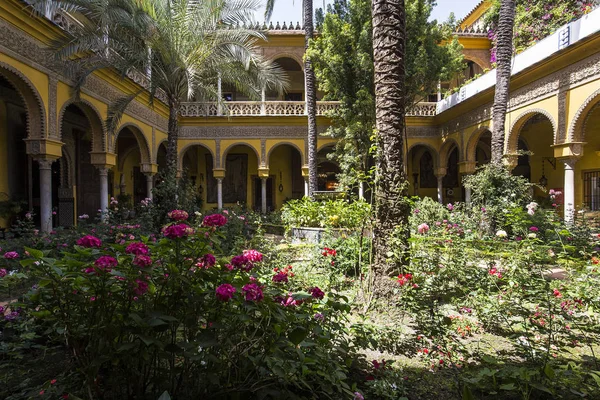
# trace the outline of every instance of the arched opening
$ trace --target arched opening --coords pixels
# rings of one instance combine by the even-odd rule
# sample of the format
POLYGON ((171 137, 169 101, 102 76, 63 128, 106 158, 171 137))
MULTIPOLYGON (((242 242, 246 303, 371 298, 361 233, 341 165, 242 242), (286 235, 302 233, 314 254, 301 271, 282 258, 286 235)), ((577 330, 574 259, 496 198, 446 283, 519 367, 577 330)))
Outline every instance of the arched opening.
MULTIPOLYGON (((223 202, 224 206, 232 206, 239 205, 245 207, 257 209, 261 206, 260 198, 261 194, 261 180, 258 174, 258 157, 254 148, 244 144, 237 144, 228 148, 225 153, 221 162, 225 170, 225 177, 222 184, 223 202)), ((217 182, 211 173, 209 176, 210 181, 207 188, 207 206, 217 206, 217 182)), ((273 186, 267 192, 267 207, 273 208, 273 186), (272 200, 269 207, 269 198, 272 200)))
POLYGON ((475 150, 475 159, 477 167, 479 167, 489 163, 491 160, 491 133, 489 130, 485 130, 480 136, 477 142, 475 150))
POLYGON ((158 169, 159 173, 165 171, 167 166, 167 154, 166 141, 165 141, 161 143, 160 143, 158 148, 157 151, 157 156, 156 160, 158 167, 158 169))
POLYGON ((575 164, 575 175, 576 179, 575 188, 575 204, 582 207, 586 210, 592 212, 597 222, 600 215, 600 101, 591 109, 587 115, 581 116, 584 118, 583 133, 583 142, 586 143, 583 150, 583 155, 579 161, 575 164))
MULTIPOLYGON (((62 115, 61 127, 62 127, 61 137, 65 144, 63 154, 67 153, 66 162, 60 162, 61 168, 67 168, 67 171, 61 171, 61 175, 70 174, 73 179, 61 182, 58 203, 59 224, 63 226, 69 226, 73 224, 76 216, 87 215, 91 218, 97 215, 101 206, 100 185, 100 177, 98 171, 91 163, 91 151, 93 151, 93 132, 92 124, 101 125, 99 116, 97 121, 90 121, 88 115, 95 115, 91 109, 83 110, 89 106, 79 103, 74 103, 67 106, 62 115)), ((109 170, 108 182, 109 196, 113 196, 113 173, 109 170)), ((94 145, 102 146, 96 143, 94 145)))
POLYGON ((286 93, 281 96, 274 92, 270 92, 266 93, 266 100, 271 101, 283 100, 284 101, 304 101, 304 74, 302 66, 294 59, 290 57, 281 57, 276 59, 275 58, 275 63, 279 65, 285 72, 289 79, 290 85, 286 93))
POLYGON ((423 197, 427 196, 433 198, 437 198, 437 179, 435 176, 435 168, 439 166, 436 159, 437 155, 434 150, 424 145, 416 145, 409 150, 408 157, 408 178, 410 185, 409 190, 409 194, 423 197))
POLYGON ((455 77, 448 82, 444 82, 441 84, 442 92, 446 91, 450 89, 458 87, 464 84, 465 82, 475 78, 483 74, 484 69, 476 62, 472 60, 465 59, 464 63, 464 67, 461 71, 457 73, 455 77))
POLYGON ((132 130, 137 128, 125 127, 119 132, 115 146, 115 151, 117 155, 117 170, 115 174, 115 187, 118 199, 120 205, 126 205, 130 208, 142 201, 147 197, 147 191, 146 178, 141 169, 142 155, 139 142, 132 130))
POLYGON ((25 140, 27 138, 28 106, 23 101, 20 93, 17 88, 8 77, 3 75, 0 69, 0 227, 7 228, 11 226, 17 217, 22 216, 28 211, 33 211, 36 215, 36 221, 39 225, 40 204, 39 178, 37 162, 27 155, 25 140))
POLYGON ((217 191, 216 186, 216 181, 213 176, 213 170, 214 160, 212 154, 209 149, 201 145, 194 145, 186 148, 183 153, 181 162, 182 172, 182 178, 189 180, 192 185, 196 188, 197 194, 201 201, 202 205, 208 204, 216 207, 216 195, 217 191))
POLYGON ((268 157, 269 163, 270 179, 275 190, 275 208, 280 208, 287 201, 293 199, 301 199, 304 195, 304 179, 302 175, 302 166, 303 164, 302 155, 296 147, 288 144, 280 144, 271 150, 268 157))
POLYGON ((338 164, 330 159, 330 154, 334 153, 334 145, 324 147, 317 152, 317 167, 318 191, 339 191, 339 184, 337 176, 341 171, 338 164))
POLYGON ((461 186, 459 176, 459 152, 457 147, 455 147, 450 151, 447 162, 446 174, 442 180, 443 193, 443 203, 451 203, 465 199, 464 195, 460 196, 461 191, 460 188, 461 186))
MULTIPOLYGON (((517 150, 523 153, 518 157, 517 166, 513 169, 513 174, 523 176, 531 182, 539 184, 547 189, 554 189, 562 192, 564 183, 564 169, 559 165, 554 157, 554 126, 548 117, 541 113, 535 112, 523 116, 524 122, 518 121, 515 127, 516 131, 510 133, 508 154, 513 153, 517 150)), ((538 188, 534 188, 534 196, 538 202, 543 202, 547 197, 547 193, 538 188)))

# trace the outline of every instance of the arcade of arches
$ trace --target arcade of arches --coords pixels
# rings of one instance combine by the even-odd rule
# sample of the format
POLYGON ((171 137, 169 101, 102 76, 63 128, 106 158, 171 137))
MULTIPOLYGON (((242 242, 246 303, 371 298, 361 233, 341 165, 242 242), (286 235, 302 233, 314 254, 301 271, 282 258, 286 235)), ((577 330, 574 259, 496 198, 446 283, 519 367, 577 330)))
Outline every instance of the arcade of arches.
MULTIPOLYGON (((92 217, 108 207, 110 198, 119 196, 132 204, 151 197, 158 172, 165 168, 168 108, 158 98, 152 107, 142 100, 135 100, 125 112, 119 128, 109 134, 105 127, 109 104, 116 99, 141 89, 137 79, 116 77, 110 70, 90 77, 80 96, 75 100, 63 67, 53 62, 47 45, 58 29, 50 20, 30 14, 21 4, 21 0, 7 0, 0 3, 0 228, 6 228, 18 217, 31 210, 35 215, 35 222, 47 233, 55 226, 73 226, 84 213, 92 217)), ((239 204, 264 212, 280 208, 287 200, 303 197, 307 188, 307 138, 303 68, 304 37, 301 31, 269 32, 269 41, 259 43, 264 54, 286 71, 292 85, 285 95, 263 91, 261 101, 252 101, 228 87, 219 88, 221 95, 238 114, 202 113, 207 103, 191 102, 187 113, 181 113, 178 146, 178 167, 181 176, 194 182, 205 210, 239 204)), ((510 170, 548 188, 561 190, 564 216, 569 219, 577 208, 600 213, 600 32, 593 31, 586 39, 589 46, 570 45, 513 76, 506 127, 505 156, 510 170), (519 156, 518 149, 528 152, 519 156)), ((411 195, 429 196, 441 202, 469 201, 470 193, 462 187, 462 178, 490 160, 490 130, 493 87, 488 87, 447 107, 431 111, 431 104, 426 103, 421 113, 407 116, 407 168, 411 195)), ((321 134, 318 140, 319 190, 336 192, 339 167, 329 158, 336 140, 321 134)), ((486 35, 464 38, 465 57, 471 61, 458 79, 462 81, 482 72, 491 46, 486 35)), ((325 132, 331 121, 326 112, 335 108, 335 102, 317 102, 319 132, 325 132)), ((534 195, 542 199, 546 193, 536 188, 534 195)))

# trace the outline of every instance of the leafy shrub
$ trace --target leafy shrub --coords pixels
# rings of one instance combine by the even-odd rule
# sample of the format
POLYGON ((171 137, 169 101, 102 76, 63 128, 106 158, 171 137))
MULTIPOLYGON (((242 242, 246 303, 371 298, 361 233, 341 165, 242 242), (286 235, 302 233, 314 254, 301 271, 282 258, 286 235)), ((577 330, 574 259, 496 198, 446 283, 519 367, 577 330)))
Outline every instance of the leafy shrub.
POLYGON ((281 219, 288 228, 295 227, 343 228, 359 228, 365 225, 368 221, 370 213, 370 205, 363 201, 334 200, 322 201, 315 201, 306 197, 304 198, 287 202, 282 209, 281 219))
MULTIPOLYGON (((49 252, 28 248, 29 257, 20 261, 22 271, 39 282, 19 303, 10 305, 12 311, 19 307, 16 318, 0 322, 0 332, 23 331, 25 326, 35 326, 28 335, 11 335, 11 343, 5 343, 0 355, 16 362, 15 349, 63 346, 69 356, 71 385, 61 386, 61 393, 57 393, 53 384, 46 383, 38 388, 56 396, 66 393, 84 397, 156 399, 164 392, 181 399, 245 397, 278 398, 343 398, 351 394, 347 376, 354 352, 345 333, 345 313, 350 309, 343 297, 308 287, 293 292, 287 282, 274 282, 272 269, 263 263, 260 253, 249 251, 240 256, 219 259, 218 241, 223 239, 223 217, 211 217, 193 226, 184 221, 188 213, 171 214, 177 219, 164 227, 162 238, 153 240, 149 237, 131 239, 115 228, 113 235, 126 238, 113 244, 90 235, 80 237, 75 246, 64 248, 55 258, 49 257, 49 252)), ((0 392, 6 399, 11 393, 11 387, 3 387, 0 392)))

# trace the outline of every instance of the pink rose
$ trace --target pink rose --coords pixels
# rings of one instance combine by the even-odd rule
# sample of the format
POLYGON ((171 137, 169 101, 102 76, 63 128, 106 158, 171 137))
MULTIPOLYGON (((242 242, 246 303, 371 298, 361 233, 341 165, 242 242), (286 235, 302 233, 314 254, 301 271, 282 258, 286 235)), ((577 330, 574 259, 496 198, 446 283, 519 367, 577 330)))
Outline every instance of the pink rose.
POLYGON ((101 240, 94 236, 91 235, 87 235, 77 240, 77 245, 82 246, 80 247, 95 248, 100 248, 102 244, 101 240))
POLYGON ((217 227, 225 225, 227 221, 226 217, 220 214, 214 214, 204 217, 203 221, 203 225, 207 227, 217 227))
POLYGON ((237 291, 235 287, 230 284, 223 284, 216 288, 216 297, 221 301, 226 302, 233 298, 233 297, 236 292, 237 291))

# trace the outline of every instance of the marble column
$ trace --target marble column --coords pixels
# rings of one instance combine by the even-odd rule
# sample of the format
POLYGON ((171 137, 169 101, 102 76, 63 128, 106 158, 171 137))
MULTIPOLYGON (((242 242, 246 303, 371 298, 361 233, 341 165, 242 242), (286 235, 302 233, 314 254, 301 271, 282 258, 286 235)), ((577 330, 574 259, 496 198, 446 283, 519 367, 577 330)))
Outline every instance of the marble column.
POLYGON ((52 162, 55 160, 45 159, 38 159, 40 178, 40 208, 41 228, 41 232, 48 233, 52 231, 52 162))
POLYGON ((146 178, 146 182, 147 194, 146 196, 147 198, 152 200, 153 198, 152 189, 153 191, 154 181, 154 174, 147 173, 146 175, 145 173, 146 178))
POLYGON ((362 182, 359 182, 358 191, 358 195, 360 200, 364 200, 364 182, 360 181, 362 182))
POLYGON ((471 189, 469 188, 465 188, 465 202, 466 204, 470 204, 471 202, 471 189))
POLYGON ((309 178, 310 177, 306 176, 304 178, 304 195, 305 197, 309 197, 309 178))
POLYGON ((108 209, 108 168, 104 167, 98 167, 100 178, 100 207, 102 215, 102 220, 105 220, 108 209))
POLYGON ((266 115, 266 91, 264 87, 261 92, 261 115, 266 115))
POLYGON ((265 177, 261 178, 261 212, 266 215, 267 209, 267 179, 269 179, 265 177))
POLYGON ((223 207, 222 187, 222 183, 223 179, 221 178, 217 178, 217 202, 218 210, 221 210, 223 207))
POLYGON ((575 215, 575 174, 574 169, 576 164, 578 160, 577 158, 569 158, 561 160, 564 164, 564 187, 563 191, 564 201, 564 220, 568 223, 572 223, 574 219, 575 215))
POLYGON ((437 198, 439 203, 442 204, 443 204, 443 176, 437 176, 437 198))

